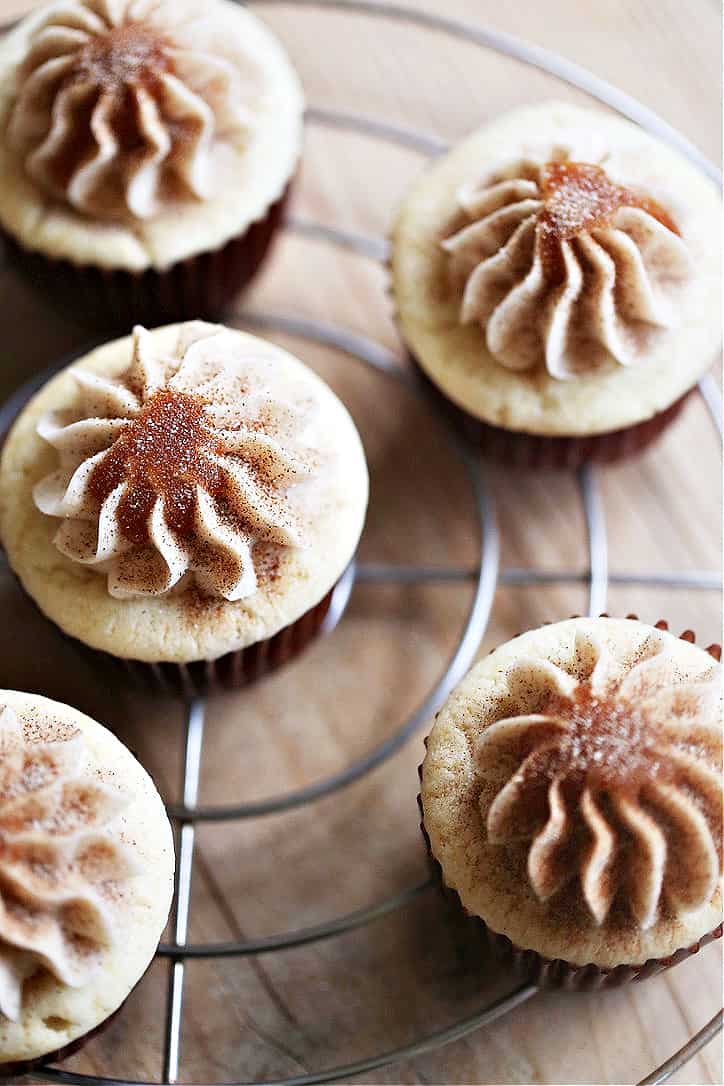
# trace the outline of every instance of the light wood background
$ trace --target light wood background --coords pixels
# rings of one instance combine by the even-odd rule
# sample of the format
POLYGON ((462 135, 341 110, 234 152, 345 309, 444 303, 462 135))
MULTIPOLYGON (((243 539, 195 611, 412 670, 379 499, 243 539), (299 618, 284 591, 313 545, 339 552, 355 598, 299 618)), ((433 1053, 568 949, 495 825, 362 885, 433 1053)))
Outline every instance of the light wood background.
MULTIPOLYGON (((513 985, 468 940, 430 892, 402 912, 340 939, 259 959, 190 963, 187 974, 181 1080, 189 1082, 244 1081, 304 1073, 395 1046, 452 1022, 513 985)), ((247 693, 217 699, 210 709, 201 791, 202 802, 250 800, 302 785, 344 766, 391 732, 418 703, 454 645, 471 593, 466 587, 358 587, 339 630, 286 671, 247 693)), ((190 931, 192 941, 235 939, 297 928, 367 905, 425 877, 415 802, 421 734, 389 763, 344 792, 288 815, 199 830, 190 931)), ((493 1026, 442 1050, 355 1081, 395 1083, 631 1083, 648 1073, 708 1020, 721 1003, 721 950, 714 945, 672 972, 639 986, 589 997, 541 994, 493 1026)), ((307 86, 309 103, 362 112, 453 140, 503 108, 550 96, 586 100, 548 76, 439 35, 395 23, 286 5, 264 7, 264 16, 285 40, 307 86)), ((420 5, 520 34, 576 60, 651 105, 717 161, 719 157, 720 13, 715 0, 521 0, 506 4, 496 0, 419 0, 420 5)), ((299 342, 286 341, 341 391, 363 432, 372 472, 372 502, 361 555, 366 559, 456 564, 475 561, 475 532, 466 488, 433 420, 410 397, 345 357, 299 342)), ((601 471, 613 572, 719 568, 721 504, 718 440, 698 399, 657 448, 637 462, 601 471)), ((36 616, 5 573, 0 573, 1 684, 44 692, 76 704, 113 727, 151 769, 166 797, 177 798, 182 712, 173 703, 105 689, 36 616)), ((310 129, 295 214, 373 235, 385 234, 401 194, 422 165, 419 157, 359 137, 310 129)), ((300 237, 285 237, 248 303, 253 307, 319 317, 396 346, 383 269, 300 237)), ((587 555, 579 497, 572 477, 528 475, 495 467, 490 473, 502 531, 502 565, 584 571, 587 555)), ((160 1071, 167 964, 158 962, 109 1031, 68 1064, 83 1072, 157 1081, 160 1071)), ((84 331, 55 315, 5 271, 0 271, 3 323, 0 393, 5 396, 27 375, 83 343, 84 331)), ((720 637, 719 593, 612 587, 608 609, 695 628, 705 644, 720 637)), ((556 585, 544 588, 500 587, 482 651, 523 629, 585 609, 584 586, 556 585)), ((721 1048, 717 1040, 673 1079, 680 1083, 722 1082, 721 1048)), ((0 12, 9 16, 28 4, 0 0, 0 12)))

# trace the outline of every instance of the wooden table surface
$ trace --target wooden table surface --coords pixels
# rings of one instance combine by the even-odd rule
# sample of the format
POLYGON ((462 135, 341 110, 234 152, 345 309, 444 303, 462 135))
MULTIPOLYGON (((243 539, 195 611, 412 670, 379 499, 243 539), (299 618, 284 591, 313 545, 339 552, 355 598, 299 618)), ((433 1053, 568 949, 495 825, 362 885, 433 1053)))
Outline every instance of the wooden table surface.
MULTIPOLYGON (((293 1076, 395 1047, 468 1015, 515 983, 487 960, 430 891, 402 911, 340 938, 279 954, 188 964, 180 1080, 205 1083, 293 1076)), ((339 629, 287 670, 251 691, 215 700, 209 709, 200 798, 204 803, 254 800, 307 784, 343 767, 391 733, 422 698, 453 648, 472 593, 463 585, 359 585, 339 629)), ((392 760, 343 792, 287 814, 199 829, 189 937, 192 941, 237 940, 303 927, 373 903, 426 877, 415 802, 423 735, 417 734, 392 760)), ((707 1021, 721 1004, 721 950, 716 944, 675 970, 642 985, 591 996, 540 994, 495 1024, 443 1049, 354 1080, 391 1083, 631 1083, 649 1073, 707 1021)), ((287 4, 265 6, 263 14, 287 44, 306 84, 310 104, 365 113, 452 141, 501 109, 546 97, 587 100, 545 74, 440 35, 390 21, 287 4)), ((547 0, 446 0, 419 0, 420 6, 513 32, 579 62, 654 108, 715 160, 719 160, 719 9, 714 0, 547 0)), ((432 417, 410 395, 336 351, 281 338, 332 382, 349 404, 364 436, 372 473, 372 501, 361 556, 368 561, 474 564, 477 538, 467 486, 432 417)), ((696 398, 659 446, 636 462, 600 471, 597 478, 605 504, 611 569, 615 574, 719 569, 721 496, 718 441, 702 402, 696 398)), ((177 799, 183 714, 179 705, 120 690, 111 695, 32 612, 6 574, 0 573, 4 686, 40 691, 76 704, 114 728, 153 772, 166 798, 177 799)), ((321 318, 396 348, 384 270, 368 260, 298 236, 286 236, 247 304, 253 308, 321 318)), ((384 235, 404 189, 421 168, 420 156, 357 136, 311 127, 294 214, 369 235, 384 235)), ((535 475, 490 466, 490 487, 498 507, 503 566, 584 573, 587 561, 583 516, 575 477, 535 475)), ((81 1072, 159 1081, 168 963, 157 961, 112 1028, 67 1065, 81 1072)), ((28 375, 82 344, 86 333, 50 311, 6 271, 0 271, 4 319, 0 393, 4 397, 28 375)), ((609 591, 608 610, 695 628, 705 644, 720 637, 719 592, 627 586, 617 583, 609 591)), ((586 585, 553 583, 544 587, 499 586, 481 652, 525 628, 586 609, 586 585)), ((672 1079, 680 1083, 722 1082, 721 1046, 716 1040, 672 1079)), ((28 4, 0 0, 0 14, 10 16, 28 4)))

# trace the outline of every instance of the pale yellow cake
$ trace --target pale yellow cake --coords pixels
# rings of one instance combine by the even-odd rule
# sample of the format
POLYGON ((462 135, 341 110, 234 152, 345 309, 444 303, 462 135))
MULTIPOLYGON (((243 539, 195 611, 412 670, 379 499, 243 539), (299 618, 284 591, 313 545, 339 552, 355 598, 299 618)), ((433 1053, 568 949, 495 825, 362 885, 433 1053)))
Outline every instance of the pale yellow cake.
POLYGON ((102 346, 50 381, 22 412, 9 435, 0 463, 0 535, 12 568, 42 611, 70 635, 92 647, 124 658, 151 662, 211 660, 274 636, 316 606, 331 590, 354 555, 365 518, 368 492, 367 468, 359 436, 347 410, 321 379, 287 352, 259 338, 218 325, 188 322, 148 332, 138 327, 132 336, 102 346))
POLYGON ((466 911, 520 947, 577 966, 592 964, 604 970, 665 958, 711 934, 722 921, 721 868, 721 668, 704 649, 635 620, 577 618, 549 625, 514 638, 480 661, 454 691, 434 722, 423 766, 421 794, 426 831, 445 884, 456 892, 466 911))
POLYGON ((547 101, 499 116, 433 163, 404 200, 394 227, 391 268, 394 301, 403 338, 423 371, 450 401, 481 422, 516 432, 553 437, 591 436, 628 428, 663 412, 692 388, 713 363, 721 341, 719 221, 722 208, 717 188, 680 154, 616 115, 547 101))
POLYGON ((174 882, 174 849, 170 824, 152 780, 121 742, 94 720, 65 705, 35 695, 0 690, 0 824, 5 845, 0 861, 0 1065, 37 1059, 56 1052, 94 1030, 119 1008, 151 962, 167 920, 174 882))

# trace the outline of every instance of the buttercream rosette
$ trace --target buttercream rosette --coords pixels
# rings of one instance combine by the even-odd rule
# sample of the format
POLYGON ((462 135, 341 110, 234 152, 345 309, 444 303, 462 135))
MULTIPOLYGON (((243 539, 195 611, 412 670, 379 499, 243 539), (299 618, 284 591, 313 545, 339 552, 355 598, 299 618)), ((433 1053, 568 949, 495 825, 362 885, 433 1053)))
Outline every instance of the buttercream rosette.
POLYGON ((654 630, 630 659, 615 658, 602 640, 587 629, 576 634, 572 665, 522 655, 505 674, 510 714, 483 730, 475 750, 478 773, 498 794, 482 808, 486 836, 491 845, 527 849, 526 872, 531 888, 539 901, 582 901, 593 925, 604 925, 614 909, 645 932, 663 915, 675 918, 703 907, 712 899, 722 875, 722 787, 721 668, 712 660, 711 670, 682 681, 669 636, 654 630))
POLYGON ((216 147, 225 141, 252 141, 254 130, 254 61, 247 56, 245 71, 193 32, 198 15, 188 3, 170 3, 165 0, 67 0, 50 6, 33 30, 26 55, 18 66, 16 98, 8 119, 7 143, 23 160, 28 175, 47 192, 89 218, 147 220, 167 205, 182 200, 205 200, 214 194, 216 147))
POLYGON ((256 548, 297 548, 305 545, 304 523, 290 498, 291 492, 316 472, 315 450, 307 443, 306 431, 315 414, 315 405, 288 380, 277 387, 275 360, 262 351, 240 353, 234 331, 193 321, 181 327, 175 350, 168 355, 157 351, 152 334, 137 326, 133 334, 133 358, 129 369, 116 379, 78 369, 74 370, 79 396, 77 406, 43 416, 37 432, 58 451, 59 466, 34 487, 34 500, 42 513, 62 519, 53 541, 61 554, 106 576, 110 595, 119 598, 166 594, 195 586, 205 595, 233 602, 245 599, 257 591, 256 548))
POLYGON ((514 371, 541 369, 557 380, 592 373, 610 361, 625 367, 645 361, 657 337, 678 325, 681 296, 693 273, 691 257, 671 212, 649 194, 611 172, 607 152, 592 147, 552 146, 503 163, 458 188, 455 228, 440 242, 448 257, 451 282, 460 297, 459 318, 462 324, 480 324, 489 353, 501 366, 514 371))
POLYGON ((123 795, 104 782, 91 769, 82 732, 70 728, 45 730, 32 723, 23 725, 12 708, 0 704, 0 1015, 18 1022, 22 1012, 23 983, 42 968, 71 988, 84 986, 97 969, 104 953, 117 939, 115 909, 127 880, 136 874, 136 867, 128 848, 108 827, 124 806, 123 795))

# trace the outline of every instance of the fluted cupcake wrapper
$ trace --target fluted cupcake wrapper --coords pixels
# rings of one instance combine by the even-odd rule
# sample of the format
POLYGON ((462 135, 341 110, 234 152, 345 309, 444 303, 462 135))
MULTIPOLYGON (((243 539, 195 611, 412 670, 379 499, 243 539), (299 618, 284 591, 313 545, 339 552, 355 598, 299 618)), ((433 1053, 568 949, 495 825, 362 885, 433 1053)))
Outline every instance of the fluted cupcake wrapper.
POLYGON ((590 991, 618 987, 629 982, 645 980, 670 968, 696 953, 704 946, 722 935, 721 923, 715 930, 707 934, 693 944, 665 958, 650 959, 639 965, 621 965, 609 970, 602 969, 592 964, 578 967, 559 959, 551 960, 531 950, 519 947, 505 936, 494 932, 484 924, 487 941, 498 960, 509 963, 516 972, 541 988, 557 988, 570 991, 590 991))
MULTIPOLYGON (((162 691, 189 696, 244 687, 269 674, 297 657, 320 633, 328 613, 334 592, 334 587, 316 606, 271 637, 239 650, 233 651, 213 660, 184 663, 150 663, 113 657, 106 654, 101 654, 136 683, 162 691)), ((96 655, 95 650, 85 649, 96 655)))
MULTIPOLYGON (((164 693, 190 697, 226 690, 238 689, 247 686, 296 658, 322 631, 338 586, 350 576, 349 566, 321 601, 272 636, 241 649, 232 651, 212 660, 198 660, 182 663, 166 661, 150 662, 123 658, 92 647, 65 632, 43 612, 25 590, 19 578, 11 571, 19 588, 35 607, 36 611, 95 672, 100 669, 113 680, 164 693)), ((347 592, 342 606, 346 607, 347 592)))
POLYGON ((430 396, 443 411, 459 433, 486 455, 508 464, 534 469, 573 469, 587 462, 613 462, 637 455, 656 440, 677 417, 694 389, 690 390, 663 411, 644 421, 625 428, 588 436, 552 437, 505 429, 486 423, 465 411, 448 399, 422 368, 414 355, 408 352, 409 359, 417 371, 430 396))
MULTIPOLYGON (((440 863, 434 856, 429 836, 424 825, 424 809, 420 792, 417 799, 420 816, 420 827, 425 845, 432 878, 441 893, 467 920, 500 962, 510 967, 515 973, 541 988, 553 988, 571 991, 588 991, 617 987, 630 982, 645 980, 672 967, 695 954, 704 946, 722 936, 724 924, 720 924, 691 945, 684 947, 665 957, 648 959, 642 963, 624 964, 608 969, 592 964, 577 965, 561 959, 551 959, 530 948, 521 947, 506 936, 490 928, 483 919, 467 910, 455 889, 446 884, 440 863)), ((711 644, 706 650, 717 662, 721 656, 721 645, 711 644)), ((688 628, 680 635, 681 639, 691 643, 695 642, 695 633, 688 628)), ((667 620, 660 620, 655 624, 656 628, 668 630, 667 620)), ((423 767, 421 763, 417 772, 421 783, 423 767)), ((638 615, 628 614, 625 618, 637 620, 638 615)), ((424 742, 427 750, 427 737, 424 742)))
POLYGON ((22 246, 14 236, 0 229, 10 263, 28 280, 66 313, 87 325, 104 330, 128 331, 136 322, 150 327, 190 319, 217 319, 261 268, 283 219, 291 188, 291 181, 280 198, 270 206, 264 216, 222 246, 182 260, 161 271, 151 268, 141 272, 107 268, 50 257, 22 246))
POLYGON ((271 673, 300 655, 319 634, 325 622, 336 586, 336 584, 319 603, 271 637, 211 660, 199 660, 183 663, 164 661, 156 663, 122 658, 90 647, 66 634, 62 634, 94 669, 100 666, 119 682, 125 682, 149 690, 189 697, 245 687, 271 673))

